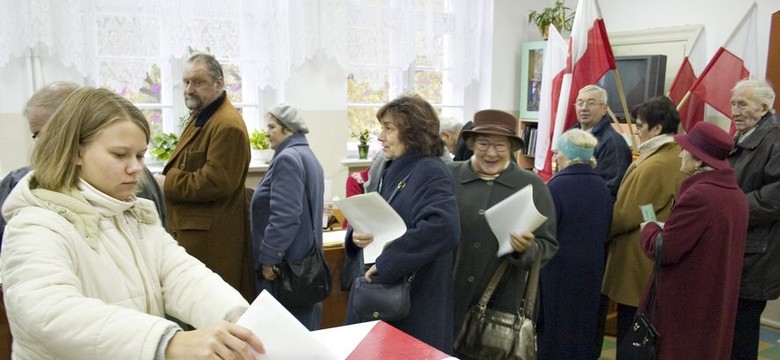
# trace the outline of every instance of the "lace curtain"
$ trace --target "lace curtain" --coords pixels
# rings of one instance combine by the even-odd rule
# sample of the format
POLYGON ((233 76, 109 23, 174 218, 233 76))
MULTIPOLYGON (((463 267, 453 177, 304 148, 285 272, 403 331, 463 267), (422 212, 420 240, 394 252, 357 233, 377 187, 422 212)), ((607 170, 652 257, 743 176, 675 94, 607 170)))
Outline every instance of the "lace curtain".
MULTIPOLYGON (((259 88, 281 89, 293 69, 320 53, 335 60, 343 69, 356 62, 405 69, 420 57, 441 63, 436 65, 453 69, 455 84, 466 84, 478 78, 481 57, 490 44, 481 44, 482 35, 491 16, 485 9, 490 9, 487 1, 459 0, 235 0, 215 1, 193 0, 0 0, 0 66, 7 64, 11 58, 27 56, 32 49, 40 48, 89 79, 100 79, 101 58, 111 57, 124 65, 112 72, 142 74, 151 64, 186 57, 191 49, 208 49, 218 57, 238 64, 255 79, 259 88)), ((143 79, 129 75, 122 85, 137 89, 143 79)))

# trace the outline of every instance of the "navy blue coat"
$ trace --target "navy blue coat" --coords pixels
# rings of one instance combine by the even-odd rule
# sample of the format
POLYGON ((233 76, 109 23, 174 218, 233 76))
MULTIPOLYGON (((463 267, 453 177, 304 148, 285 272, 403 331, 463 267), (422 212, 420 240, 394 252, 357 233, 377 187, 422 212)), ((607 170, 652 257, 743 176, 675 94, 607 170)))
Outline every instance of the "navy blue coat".
POLYGON ((596 173, 589 164, 574 163, 563 169, 547 183, 556 207, 558 252, 541 270, 541 309, 538 326, 538 359, 591 359, 598 351, 595 345, 597 319, 604 268, 604 243, 608 239, 612 213, 612 197, 604 179, 596 173))
MULTIPOLYGON (((418 339, 447 353, 452 353, 453 337, 453 253, 460 236, 460 226, 452 176, 444 163, 437 156, 421 157, 415 154, 408 154, 386 163, 381 177, 382 185, 378 192, 387 200, 399 183, 407 174, 412 173, 403 187, 389 204, 402 218, 408 229, 405 234, 389 244, 377 259, 376 264, 378 274, 373 280, 379 283, 398 283, 409 274, 416 274, 411 289, 411 308, 407 317, 391 324, 418 339)), ((358 257, 358 261, 362 262, 362 250, 356 247, 348 235, 345 245, 349 257, 358 257)), ((355 323, 359 321, 351 305, 353 300, 350 296, 347 314, 347 324, 355 323)))
MULTIPOLYGON (((251 224, 253 259, 253 268, 257 274, 263 265, 274 266, 283 260, 294 261, 302 259, 314 245, 322 249, 322 231, 321 224, 323 211, 324 177, 322 167, 310 148, 304 134, 294 134, 281 143, 278 147, 267 171, 252 197, 251 206, 251 224)), ((319 329, 321 306, 313 306, 300 309, 289 309, 308 329, 319 329)), ((256 279, 256 293, 265 289, 273 294, 272 284, 263 280, 256 279)))
MULTIPOLYGON (((594 170, 604 178, 614 200, 624 175, 632 161, 632 156, 631 151, 625 139, 611 126, 611 122, 609 117, 605 115, 590 131, 597 138, 598 143, 594 151, 594 156, 598 162, 594 170)), ((573 128, 580 128, 580 123, 573 125, 573 128)))

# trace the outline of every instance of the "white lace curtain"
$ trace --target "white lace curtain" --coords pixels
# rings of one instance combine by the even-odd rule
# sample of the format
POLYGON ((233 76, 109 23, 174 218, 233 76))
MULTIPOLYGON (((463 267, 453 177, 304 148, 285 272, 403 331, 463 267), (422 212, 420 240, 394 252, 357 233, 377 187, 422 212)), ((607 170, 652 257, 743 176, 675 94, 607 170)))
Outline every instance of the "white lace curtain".
MULTIPOLYGON (((0 68, 16 57, 27 56, 31 49, 42 49, 66 66, 72 66, 87 78, 96 79, 101 70, 100 58, 127 59, 127 67, 113 72, 142 73, 153 63, 186 56, 190 49, 208 49, 220 58, 230 59, 253 71, 258 86, 279 89, 288 78, 291 71, 319 53, 334 59, 343 69, 355 61, 393 67, 406 68, 418 57, 443 58, 444 65, 454 70, 456 84, 467 84, 478 77, 483 50, 491 44, 481 44, 486 19, 492 18, 488 1, 460 0, 223 0, 0 0, 0 68), (447 54, 438 53, 441 41, 447 41, 447 54)), ((127 81, 142 81, 131 76, 127 81)))

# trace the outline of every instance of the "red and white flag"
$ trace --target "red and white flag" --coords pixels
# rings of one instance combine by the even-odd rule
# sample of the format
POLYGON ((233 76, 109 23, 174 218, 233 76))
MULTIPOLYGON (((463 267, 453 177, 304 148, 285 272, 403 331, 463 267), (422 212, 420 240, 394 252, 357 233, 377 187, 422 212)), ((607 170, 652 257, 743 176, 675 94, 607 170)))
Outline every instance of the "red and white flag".
POLYGON ((704 117, 704 101, 695 95, 689 94, 685 102, 680 106, 681 102, 697 79, 696 73, 701 71, 704 61, 704 42, 701 40, 703 29, 702 27, 696 34, 694 40, 693 45, 687 49, 686 54, 678 71, 670 86, 668 95, 675 105, 678 105, 681 123, 686 132, 690 130, 697 122, 703 121, 704 117))
MULTIPOLYGON (((553 132, 559 134, 574 125, 577 121, 574 102, 580 89, 585 86, 595 84, 607 71, 616 69, 614 57, 599 6, 596 0, 582 0, 578 4, 574 21, 570 43, 570 56, 563 82, 559 104, 565 105, 563 114, 559 110, 558 117, 563 116, 563 122, 559 124, 556 118, 556 127, 561 126, 561 132, 553 132)), ((553 140, 553 144, 557 139, 557 135, 553 140)))
MULTIPOLYGON (((758 55, 757 46, 757 6, 754 2, 723 46, 719 48, 702 73, 690 89, 691 94, 697 96, 715 109, 729 118, 732 117, 730 104, 731 90, 738 81, 756 76, 758 55)), ((732 124, 732 134, 734 129, 732 124)))
MULTIPOLYGON (((578 3, 572 29, 572 34, 569 44, 569 55, 567 59, 567 64, 562 76, 557 105, 552 112, 552 136, 549 148, 555 147, 558 136, 577 122, 573 101, 581 88, 587 85, 594 84, 608 71, 616 68, 615 61, 602 17, 600 9, 596 0, 583 0, 578 3)), ((539 175, 545 180, 551 173, 551 156, 547 156, 539 175)))
POLYGON ((554 121, 557 110, 563 76, 566 65, 568 46, 556 28, 552 24, 549 29, 549 33, 543 58, 541 92, 535 154, 535 167, 539 172, 540 177, 545 180, 549 179, 552 175, 551 171, 552 149, 551 143, 553 135, 554 121))

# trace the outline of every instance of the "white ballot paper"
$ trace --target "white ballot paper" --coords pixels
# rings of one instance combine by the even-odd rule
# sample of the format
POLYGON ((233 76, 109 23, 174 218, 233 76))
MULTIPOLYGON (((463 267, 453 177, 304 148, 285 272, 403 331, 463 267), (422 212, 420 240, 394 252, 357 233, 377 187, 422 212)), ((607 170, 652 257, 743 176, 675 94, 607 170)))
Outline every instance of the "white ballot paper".
POLYGON ((376 192, 358 195, 336 201, 336 204, 355 232, 373 234, 375 240, 363 249, 363 259, 365 264, 374 264, 387 243, 398 238, 404 234, 407 229, 403 220, 393 208, 376 192))
POLYGON ((323 344, 268 292, 263 290, 247 310, 236 323, 251 330, 263 343, 266 353, 262 355, 256 353, 254 358, 266 360, 287 360, 291 359, 312 360, 335 360, 340 359, 331 352, 327 346, 323 344))
POLYGON ((547 219, 544 215, 540 214, 536 208, 533 201, 533 188, 530 184, 486 210, 484 215, 491 229, 498 240, 499 246, 497 253, 497 258, 510 253, 513 251, 511 244, 510 235, 511 232, 518 233, 526 231, 534 231, 547 219))

